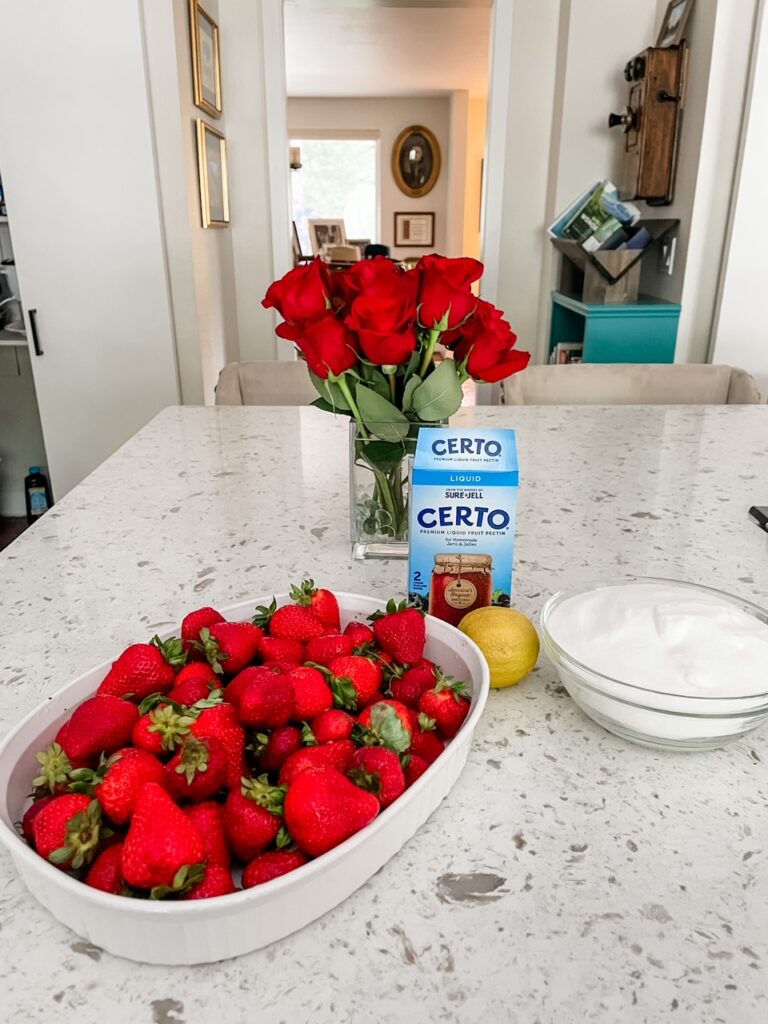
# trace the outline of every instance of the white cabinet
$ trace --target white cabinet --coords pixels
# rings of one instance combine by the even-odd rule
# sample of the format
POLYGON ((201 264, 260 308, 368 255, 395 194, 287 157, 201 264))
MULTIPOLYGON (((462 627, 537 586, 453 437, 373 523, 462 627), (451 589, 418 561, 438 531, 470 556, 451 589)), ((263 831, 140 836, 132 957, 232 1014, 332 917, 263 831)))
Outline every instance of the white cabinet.
POLYGON ((0 159, 39 409, 54 494, 59 498, 165 406, 178 402, 178 382, 138 0, 3 0, 3 57, 0 63, 0 159), (38 344, 33 343, 29 312, 35 311, 38 344))

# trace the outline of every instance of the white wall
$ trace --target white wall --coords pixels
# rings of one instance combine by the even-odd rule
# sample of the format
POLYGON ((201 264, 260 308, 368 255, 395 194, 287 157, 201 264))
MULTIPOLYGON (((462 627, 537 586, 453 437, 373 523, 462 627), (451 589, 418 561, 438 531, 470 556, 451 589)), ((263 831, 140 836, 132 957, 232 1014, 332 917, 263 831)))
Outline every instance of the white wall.
POLYGON ((482 246, 480 215, 482 188, 482 172, 486 141, 487 100, 483 98, 470 97, 468 103, 466 141, 466 157, 462 255, 480 259, 482 246))
MULTIPOLYGON (((219 22, 225 54, 222 64, 222 87, 229 139, 228 161, 232 216, 231 233, 238 336, 241 359, 274 359, 278 351, 274 331, 276 320, 274 312, 263 308, 260 302, 270 282, 290 269, 290 215, 286 204, 284 212, 285 234, 279 241, 279 266, 273 259, 273 231, 272 186, 268 149, 269 125, 285 113, 269 94, 265 77, 265 18, 282 21, 282 0, 219 0, 219 22)), ((285 140, 283 189, 287 189, 288 160, 287 139, 281 131, 273 140, 279 148, 285 140)), ((275 23, 266 37, 282 48, 283 29, 275 23)), ((290 350, 290 346, 280 345, 281 355, 290 350)), ((281 55, 270 53, 272 61, 281 55)), ((276 216, 282 219, 282 211, 278 210, 276 216)))
MULTIPOLYGON (((145 40, 168 271, 183 403, 190 404, 211 403, 218 372, 225 363, 239 358, 232 235, 231 228, 203 229, 201 221, 195 123, 199 117, 227 135, 227 104, 224 98, 222 118, 215 119, 194 106, 192 76, 189 7, 187 0, 143 0, 145 40)), ((206 10, 216 21, 220 16, 216 0, 208 0, 206 10)), ((227 62, 227 46, 221 39, 222 63, 227 62)), ((232 217, 237 213, 237 202, 232 202, 232 217)))
POLYGON ((0 516, 25 516, 24 479, 31 465, 46 466, 46 457, 28 349, 24 348, 1 347, 0 355, 0 516))
MULTIPOLYGON (((300 137, 304 131, 348 130, 377 132, 380 140, 380 183, 381 237, 375 240, 391 247, 393 256, 420 256, 423 252, 436 251, 458 256, 460 252, 449 252, 449 200, 451 103, 449 97, 385 98, 339 98, 288 98, 288 123, 290 137, 300 137), (419 199, 412 199, 399 191, 391 172, 391 153, 398 134, 405 128, 416 123, 431 128, 437 138, 442 152, 442 169, 436 185, 430 193, 419 199), (394 212, 421 212, 435 212, 435 246, 427 249, 394 248, 394 212)), ((463 219, 463 204, 458 227, 460 244, 463 219)), ((461 177, 465 171, 462 156, 461 177)))
POLYGON ((520 346, 532 352, 536 362, 545 360, 551 306, 550 293, 555 283, 556 260, 544 230, 559 211, 591 182, 616 172, 619 148, 618 138, 607 129, 607 114, 624 104, 627 89, 622 74, 625 60, 648 44, 654 25, 656 0, 539 0, 535 3, 516 2, 498 6, 494 13, 497 29, 492 43, 496 65, 511 51, 511 67, 505 92, 490 96, 488 177, 489 191, 504 196, 500 205, 487 208, 485 259, 489 270, 483 294, 503 308, 520 339, 520 346))
MULTIPOLYGON (((697 0, 685 33, 690 42, 689 75, 681 133, 679 161, 674 201, 670 206, 648 210, 650 217, 675 217, 681 220, 673 275, 659 274, 652 258, 644 262, 642 290, 682 305, 676 352, 676 362, 707 362, 738 149, 755 15, 755 0, 739 0, 738 4, 714 0, 697 0)), ((657 26, 667 4, 658 0, 657 26)))
POLYGON ((768 9, 762 0, 759 22, 755 38, 750 99, 744 122, 743 146, 732 214, 731 227, 724 268, 719 311, 714 334, 712 361, 739 366, 755 375, 764 401, 768 393, 768 331, 765 314, 765 296, 768 277, 764 252, 764 241, 768 234, 768 208, 766 204, 766 169, 768 163, 768 9))

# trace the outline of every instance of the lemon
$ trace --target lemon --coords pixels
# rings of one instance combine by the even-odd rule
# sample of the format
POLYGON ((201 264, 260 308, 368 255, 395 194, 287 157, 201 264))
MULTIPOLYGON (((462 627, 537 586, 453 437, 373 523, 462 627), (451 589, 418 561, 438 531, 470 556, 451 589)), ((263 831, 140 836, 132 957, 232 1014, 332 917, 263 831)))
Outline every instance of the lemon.
POLYGON ((531 621, 522 613, 510 608, 492 606, 475 609, 467 614, 461 621, 458 628, 477 644, 487 660, 490 671, 490 685, 495 688, 503 688, 516 684, 530 672, 537 660, 540 648, 539 638, 531 621))

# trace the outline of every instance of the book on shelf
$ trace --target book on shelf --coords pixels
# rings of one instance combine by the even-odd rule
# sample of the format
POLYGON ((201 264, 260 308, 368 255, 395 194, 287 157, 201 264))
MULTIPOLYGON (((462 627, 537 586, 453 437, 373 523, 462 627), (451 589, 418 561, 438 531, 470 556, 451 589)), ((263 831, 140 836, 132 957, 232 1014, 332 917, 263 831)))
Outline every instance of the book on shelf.
POLYGON ((550 352, 549 361, 550 365, 561 365, 573 362, 581 362, 583 355, 583 343, 557 343, 550 352))
POLYGON ((618 190, 614 183, 607 179, 593 185, 582 194, 548 229, 550 236, 579 242, 586 251, 619 247, 630 238, 629 228, 636 223, 640 216, 640 210, 632 204, 623 202, 619 199, 618 190))

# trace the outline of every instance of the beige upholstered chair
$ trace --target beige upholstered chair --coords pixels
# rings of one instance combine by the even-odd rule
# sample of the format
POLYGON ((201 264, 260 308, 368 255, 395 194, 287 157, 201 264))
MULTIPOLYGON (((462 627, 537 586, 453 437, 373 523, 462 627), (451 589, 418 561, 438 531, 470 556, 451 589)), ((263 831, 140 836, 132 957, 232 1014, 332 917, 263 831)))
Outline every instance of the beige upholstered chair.
POLYGON ((253 361, 227 364, 221 372, 216 388, 215 401, 217 405, 305 405, 316 399, 318 395, 309 378, 306 363, 299 361, 253 361))
POLYGON ((532 366, 506 380, 503 385, 502 402, 509 405, 590 405, 653 404, 668 405, 691 404, 759 404, 761 399, 753 378, 743 370, 721 365, 695 364, 658 365, 654 364, 576 364, 572 365, 542 365, 532 366))

